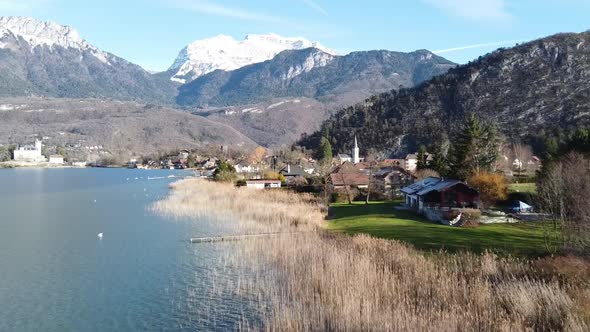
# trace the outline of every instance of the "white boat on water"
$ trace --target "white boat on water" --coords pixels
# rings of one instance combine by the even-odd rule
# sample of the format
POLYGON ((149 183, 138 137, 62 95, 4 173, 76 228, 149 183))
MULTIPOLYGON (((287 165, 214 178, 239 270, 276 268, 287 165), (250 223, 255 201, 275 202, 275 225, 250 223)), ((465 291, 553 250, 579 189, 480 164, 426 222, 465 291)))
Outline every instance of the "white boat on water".
POLYGON ((98 233, 97 237, 102 239, 103 237, 103 233, 98 233))

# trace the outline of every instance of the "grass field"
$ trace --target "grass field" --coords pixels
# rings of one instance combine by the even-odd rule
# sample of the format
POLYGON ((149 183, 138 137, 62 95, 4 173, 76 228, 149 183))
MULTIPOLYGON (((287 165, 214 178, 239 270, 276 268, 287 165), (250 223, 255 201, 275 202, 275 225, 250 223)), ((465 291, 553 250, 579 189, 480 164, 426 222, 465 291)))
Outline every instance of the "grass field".
POLYGON ((511 183, 513 184, 509 184, 508 189, 510 193, 528 193, 532 194, 536 193, 536 184, 534 183, 511 183))
POLYGON ((419 249, 434 250, 442 249, 453 252, 462 251, 468 251, 481 252, 487 249, 500 254, 508 254, 518 256, 540 256, 546 254, 543 225, 539 223, 500 224, 482 225, 476 228, 467 228, 453 227, 432 223, 412 211, 399 211, 394 209, 395 203, 387 203, 377 202, 367 205, 360 203, 351 205, 343 204, 335 204, 331 206, 331 219, 328 225, 329 230, 351 234, 363 233, 382 238, 399 240, 410 244, 419 249))

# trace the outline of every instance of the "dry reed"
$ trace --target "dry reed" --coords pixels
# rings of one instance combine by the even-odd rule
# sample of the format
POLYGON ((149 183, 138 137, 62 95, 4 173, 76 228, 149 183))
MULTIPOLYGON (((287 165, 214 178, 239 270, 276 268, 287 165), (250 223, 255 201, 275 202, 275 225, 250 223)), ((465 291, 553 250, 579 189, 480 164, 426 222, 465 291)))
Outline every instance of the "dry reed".
POLYGON ((247 229, 259 229, 286 232, 279 237, 243 241, 229 259, 244 272, 235 294, 247 294, 262 315, 262 324, 244 324, 243 329, 278 331, 558 331, 588 331, 587 311, 579 305, 588 305, 587 297, 582 298, 577 294, 588 294, 588 285, 569 283, 538 274, 534 264, 529 261, 498 257, 491 253, 477 255, 468 253, 452 255, 444 253, 425 254, 399 242, 372 238, 364 235, 351 237, 324 232, 316 226, 322 224, 325 213, 311 197, 279 191, 256 191, 200 181, 190 180, 175 184, 173 195, 155 206, 156 211, 172 215, 197 216, 225 213, 231 220, 247 224, 247 229))

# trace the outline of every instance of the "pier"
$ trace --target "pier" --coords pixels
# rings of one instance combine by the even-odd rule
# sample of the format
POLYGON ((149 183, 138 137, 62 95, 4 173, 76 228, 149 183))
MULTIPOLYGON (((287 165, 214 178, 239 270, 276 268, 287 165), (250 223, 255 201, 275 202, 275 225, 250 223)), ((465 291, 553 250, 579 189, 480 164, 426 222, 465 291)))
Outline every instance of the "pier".
POLYGON ((254 238, 265 237, 275 236, 285 234, 293 234, 289 232, 280 232, 278 233, 269 233, 253 234, 239 235, 227 236, 205 237, 196 237, 190 238, 190 243, 201 243, 222 242, 236 241, 254 238))

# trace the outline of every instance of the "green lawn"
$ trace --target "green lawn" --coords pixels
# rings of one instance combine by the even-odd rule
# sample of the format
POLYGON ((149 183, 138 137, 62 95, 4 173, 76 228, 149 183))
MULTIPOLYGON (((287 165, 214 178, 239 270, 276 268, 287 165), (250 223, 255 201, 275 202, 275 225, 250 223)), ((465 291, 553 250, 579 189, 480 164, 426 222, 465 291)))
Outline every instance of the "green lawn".
POLYGON ((513 184, 509 184, 508 189, 510 193, 528 193, 532 194, 536 193, 536 184, 534 183, 511 183, 513 184))
POLYGON ((417 248, 426 250, 469 251, 481 252, 486 249, 502 254, 508 254, 516 256, 537 256, 546 254, 544 243, 543 225, 539 223, 529 223, 482 225, 476 228, 453 227, 432 223, 412 211, 399 211, 394 209, 395 203, 386 203, 379 202, 366 205, 360 203, 351 205, 343 204, 335 204, 331 206, 331 218, 328 229, 349 234, 364 233, 383 238, 399 240, 411 244, 417 248))

